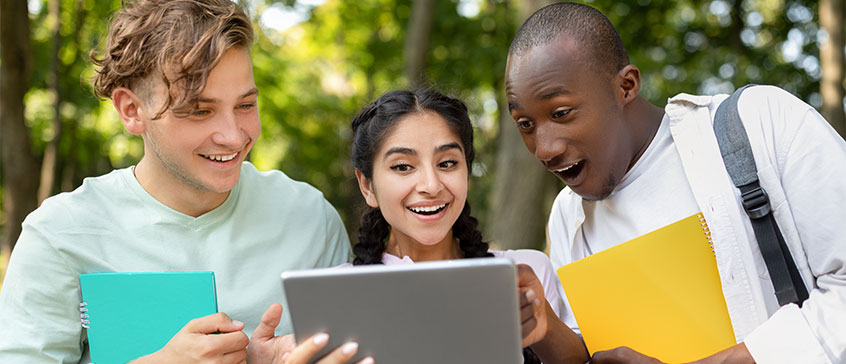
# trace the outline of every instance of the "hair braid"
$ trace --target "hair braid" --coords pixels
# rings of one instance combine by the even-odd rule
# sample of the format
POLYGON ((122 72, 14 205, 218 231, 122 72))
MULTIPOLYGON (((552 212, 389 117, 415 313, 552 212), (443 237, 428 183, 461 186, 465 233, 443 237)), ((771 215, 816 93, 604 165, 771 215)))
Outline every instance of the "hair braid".
POLYGON ((362 215, 361 222, 358 234, 358 243, 352 248, 355 255, 353 265, 378 264, 382 264, 382 255, 386 247, 385 240, 388 236, 390 230, 389 225, 382 215, 380 209, 367 206, 366 212, 362 215))
POLYGON ((490 257, 494 255, 488 252, 489 244, 483 241, 481 233, 478 229, 478 220, 471 215, 470 211, 471 209, 469 203, 465 201, 465 205, 461 213, 452 228, 454 237, 458 239, 460 248, 463 254, 463 258, 490 257))

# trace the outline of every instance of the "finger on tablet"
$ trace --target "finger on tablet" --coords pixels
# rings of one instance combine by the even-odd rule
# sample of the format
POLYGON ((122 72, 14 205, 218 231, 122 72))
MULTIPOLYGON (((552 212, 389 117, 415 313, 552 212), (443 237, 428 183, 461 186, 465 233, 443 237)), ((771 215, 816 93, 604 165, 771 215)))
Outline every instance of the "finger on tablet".
POLYGON ((304 364, 321 350, 328 342, 330 336, 326 333, 319 333, 314 335, 297 346, 286 357, 285 364, 304 364))
POLYGON ((375 364, 375 360, 371 357, 367 357, 356 363, 359 364, 375 364))
POLYGON ((340 364, 347 363, 355 355, 358 350, 359 345, 355 342, 348 342, 335 349, 315 364, 340 364))

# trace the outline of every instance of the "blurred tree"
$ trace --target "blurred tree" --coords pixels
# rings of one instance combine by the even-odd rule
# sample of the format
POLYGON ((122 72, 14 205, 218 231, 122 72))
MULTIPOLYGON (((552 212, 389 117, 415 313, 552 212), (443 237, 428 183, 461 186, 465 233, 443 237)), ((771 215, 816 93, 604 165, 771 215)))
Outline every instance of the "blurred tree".
POLYGON ((405 40, 404 53, 406 68, 405 72, 406 78, 410 83, 410 88, 417 88, 426 83, 426 62, 429 49, 431 32, 436 3, 436 0, 413 0, 412 10, 408 24, 405 40))
POLYGON ((36 195, 38 180, 38 163, 33 154, 24 114, 24 96, 28 88, 30 65, 30 28, 26 0, 10 0, 0 2, 0 73, 0 120, 2 152, 3 191, 4 230, 1 245, 3 258, 7 260, 20 232, 20 226, 26 215, 36 207, 36 195))
POLYGON ((62 133, 61 106, 61 93, 59 85, 59 80, 61 76, 59 70, 59 53, 61 42, 60 22, 61 18, 61 0, 48 0, 48 23, 47 27, 52 35, 52 44, 50 58, 50 70, 47 79, 47 84, 52 100, 53 108, 52 112, 53 116, 52 121, 52 135, 45 149, 41 165, 41 170, 40 181, 38 191, 38 201, 39 205, 43 200, 52 195, 54 182, 56 175, 58 152, 58 148, 62 133))
POLYGON ((822 70, 820 90, 822 101, 821 113, 834 127, 842 137, 846 137, 846 113, 844 113, 844 103, 846 103, 846 90, 844 90, 844 79, 846 79, 846 62, 844 62, 844 37, 846 30, 844 7, 844 0, 821 0, 819 6, 819 15, 822 32, 820 51, 820 61, 822 70))
MULTIPOLYGON (((561 184, 528 152, 516 127, 505 102, 505 96, 499 96, 499 132, 494 186, 490 196, 491 214, 488 223, 489 235, 501 249, 533 248, 545 249, 545 229, 551 203, 561 184)), ((515 30, 526 19, 538 9, 553 2, 548 0, 534 0, 530 1, 517 1, 516 7, 520 20, 515 26, 515 30)), ((498 76, 498 94, 503 95, 504 85, 503 76, 498 76)), ((499 75, 504 73, 504 67, 498 70, 499 75)))

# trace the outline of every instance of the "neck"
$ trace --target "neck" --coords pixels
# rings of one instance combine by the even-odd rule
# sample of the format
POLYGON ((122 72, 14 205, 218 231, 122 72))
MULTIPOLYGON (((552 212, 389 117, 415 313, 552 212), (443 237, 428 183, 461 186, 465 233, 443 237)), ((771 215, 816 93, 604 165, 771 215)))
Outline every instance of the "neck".
POLYGON ((399 234, 395 234, 392 230, 385 251, 400 258, 407 256, 414 262, 431 261, 458 259, 462 257, 459 247, 453 236, 451 231, 438 243, 430 245, 420 243, 410 237, 399 234))
POLYGON ((634 150, 633 157, 629 164, 628 169, 631 169, 648 147, 655 136, 659 127, 664 114, 664 110, 652 104, 640 96, 639 96, 627 106, 625 111, 627 120, 632 120, 632 132, 634 136, 635 143, 633 145, 634 150))
POLYGON ((194 217, 198 217, 221 205, 229 195, 229 191, 222 193, 191 187, 179 177, 167 172, 162 168, 152 168, 153 159, 146 156, 133 168, 133 172, 140 185, 156 200, 169 207, 184 214, 194 217))

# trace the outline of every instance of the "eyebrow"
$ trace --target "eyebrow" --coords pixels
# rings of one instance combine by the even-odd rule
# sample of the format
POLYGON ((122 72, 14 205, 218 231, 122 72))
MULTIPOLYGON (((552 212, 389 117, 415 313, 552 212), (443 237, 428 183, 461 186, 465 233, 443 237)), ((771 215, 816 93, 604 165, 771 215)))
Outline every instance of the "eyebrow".
MULTIPOLYGON (((541 100, 547 100, 559 95, 566 94, 570 94, 571 92, 563 88, 556 88, 551 90, 540 95, 539 98, 541 100)), ((515 102, 508 102, 508 111, 512 111, 519 108, 519 104, 515 102)))
MULTIPOLYGON (((387 159, 390 155, 395 154, 401 154, 414 156, 418 154, 416 151, 410 148, 404 147, 393 147, 386 151, 383 159, 387 159)), ((445 144, 435 148, 435 152, 439 153, 442 152, 453 149, 458 149, 459 151, 463 151, 460 145, 456 142, 450 142, 452 143, 445 144)))
POLYGON ((395 154, 413 155, 417 155, 417 152, 412 149, 404 147, 394 147, 386 151, 384 156, 383 159, 387 159, 390 155, 395 154))
POLYGON ((561 88, 556 88, 552 90, 545 93, 541 94, 539 98, 542 100, 547 100, 556 96, 563 94, 570 94, 571 92, 565 89, 561 88))
POLYGON ((438 152, 443 152, 452 149, 458 149, 459 151, 463 151, 460 145, 456 142, 452 142, 444 145, 439 146, 436 150, 438 152))
MULTIPOLYGON (((259 90, 255 87, 254 87, 243 94, 238 97, 238 99, 242 99, 248 97, 248 96, 257 95, 259 90)), ((215 98, 211 98, 199 97, 197 102, 210 103, 215 103, 219 102, 219 100, 215 98)))

